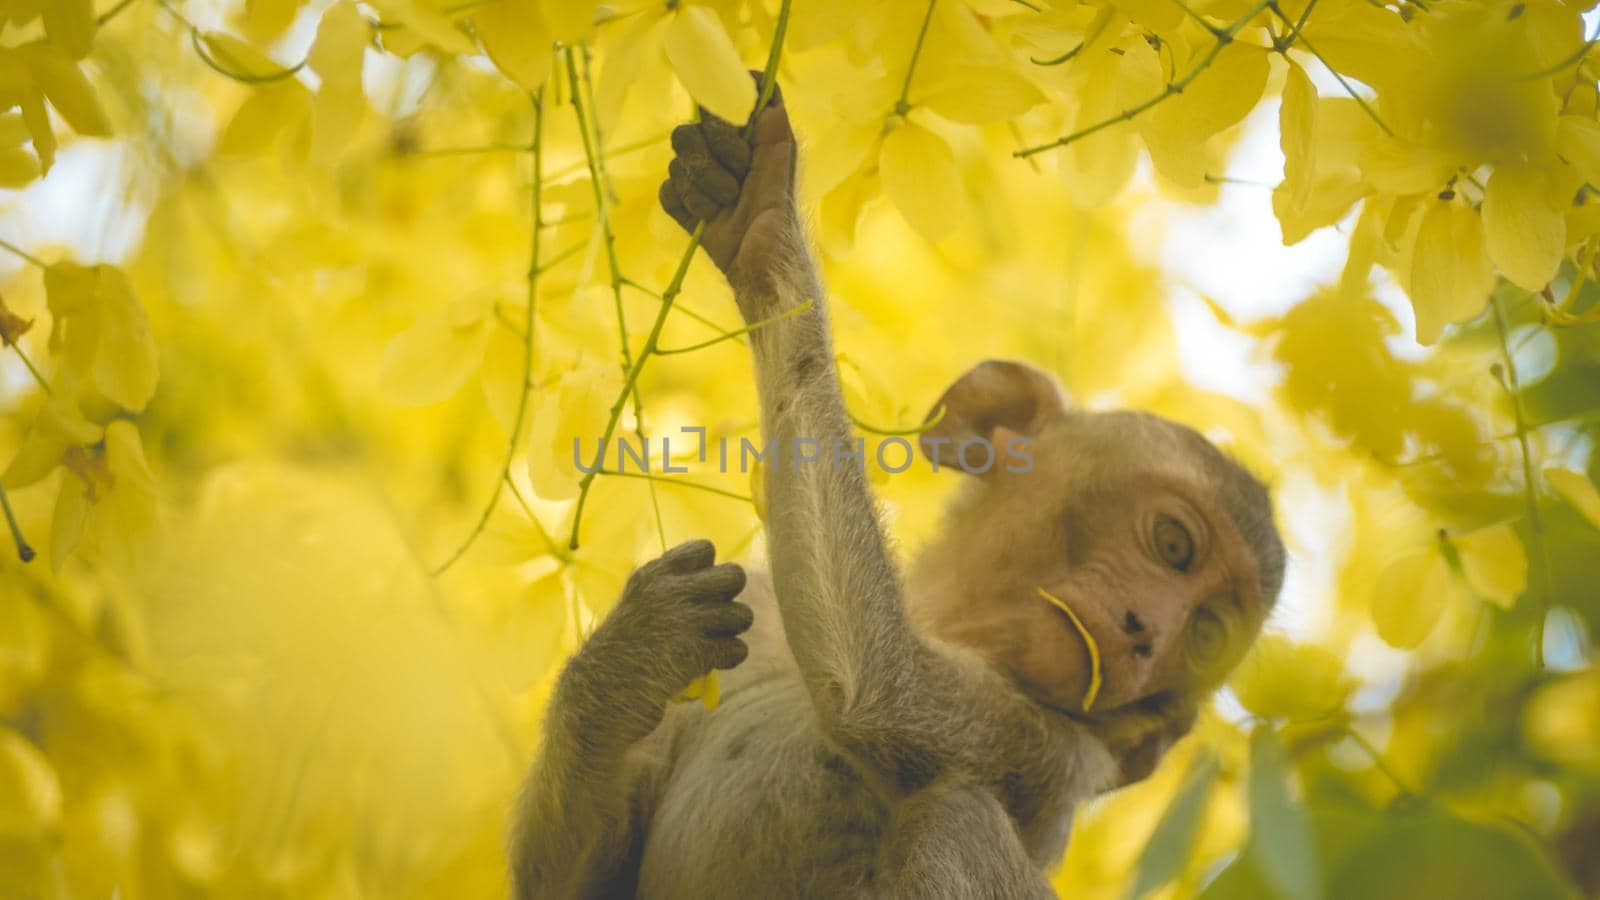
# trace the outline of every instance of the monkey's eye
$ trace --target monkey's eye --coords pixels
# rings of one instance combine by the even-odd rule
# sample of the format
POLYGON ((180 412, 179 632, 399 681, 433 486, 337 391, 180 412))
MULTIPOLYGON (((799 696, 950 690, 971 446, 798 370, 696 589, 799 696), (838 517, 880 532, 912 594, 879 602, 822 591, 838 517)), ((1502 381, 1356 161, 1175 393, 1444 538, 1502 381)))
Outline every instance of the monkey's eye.
POLYGON ((1188 626, 1188 648, 1195 661, 1201 664, 1209 664, 1220 658, 1226 645, 1226 627, 1216 614, 1205 608, 1197 609, 1188 626))
POLYGON ((1194 551, 1194 542, 1188 530, 1176 519, 1170 516, 1162 516, 1156 523, 1153 536, 1157 553, 1166 564, 1179 571, 1186 571, 1192 562, 1194 551))

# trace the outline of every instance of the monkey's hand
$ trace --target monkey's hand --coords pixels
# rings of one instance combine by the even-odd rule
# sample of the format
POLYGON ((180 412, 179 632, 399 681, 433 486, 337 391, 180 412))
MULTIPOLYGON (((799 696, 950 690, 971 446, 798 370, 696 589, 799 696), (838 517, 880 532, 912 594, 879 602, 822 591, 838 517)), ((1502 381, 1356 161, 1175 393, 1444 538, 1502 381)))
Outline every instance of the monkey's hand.
POLYGON ((752 138, 746 141, 742 129, 701 109, 701 121, 676 127, 670 139, 676 156, 669 165, 669 178, 660 186, 659 199, 668 214, 690 232, 703 220, 706 224, 700 244, 734 285, 746 319, 766 314, 765 310, 745 309, 745 288, 764 289, 790 257, 800 229, 795 201, 796 143, 780 93, 775 89, 767 107, 755 114, 752 138))
POLYGON ((579 701, 589 715, 588 728, 606 731, 605 737, 627 745, 644 737, 662 722, 668 702, 695 679, 714 669, 732 669, 745 659, 749 649, 738 636, 754 622, 751 607, 734 601, 747 582, 743 568, 731 562, 713 566, 715 549, 708 540, 683 543, 632 573, 620 600, 570 664, 563 687, 571 701, 579 701))

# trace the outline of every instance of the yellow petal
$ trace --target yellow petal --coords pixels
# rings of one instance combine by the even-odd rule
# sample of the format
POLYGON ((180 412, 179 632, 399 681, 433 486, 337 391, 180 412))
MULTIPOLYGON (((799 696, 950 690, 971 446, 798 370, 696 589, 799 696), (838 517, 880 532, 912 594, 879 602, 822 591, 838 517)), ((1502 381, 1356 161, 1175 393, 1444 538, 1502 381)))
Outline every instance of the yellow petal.
POLYGON ((683 85, 695 101, 725 120, 738 124, 746 122, 753 111, 756 98, 755 84, 716 12, 705 6, 683 4, 669 20, 664 35, 664 51, 683 85))
POLYGON ((35 81, 53 106, 78 134, 88 136, 108 136, 111 132, 110 124, 99 102, 93 87, 75 62, 59 50, 48 45, 32 44, 19 49, 35 81))
POLYGON ((45 105, 43 91, 36 85, 30 84, 24 89, 20 104, 22 117, 29 130, 42 173, 47 174, 53 166, 56 154, 57 143, 45 105))
POLYGON ((456 303, 454 308, 422 317, 409 329, 395 337, 386 348, 380 366, 380 379, 387 393, 398 402, 409 405, 425 405, 439 402, 453 395, 481 366, 494 323, 492 302, 475 299, 456 303))
POLYGON ((70 472, 63 472, 51 521, 50 544, 50 560, 52 572, 59 573, 65 561, 75 548, 81 536, 90 505, 87 486, 78 476, 70 472))
POLYGON ((1417 341, 1426 345, 1436 342, 1446 325, 1472 318, 1484 308, 1494 283, 1493 271, 1485 250, 1483 232, 1478 215, 1463 205, 1450 201, 1436 201, 1429 206, 1419 227, 1412 253, 1410 272, 1410 293, 1416 316, 1417 341))
POLYGON ((370 26, 352 4, 339 3, 325 13, 310 55, 311 64, 322 81, 313 104, 311 156, 314 161, 324 163, 332 161, 345 147, 358 129, 366 109, 362 80, 364 52, 369 40, 370 26))
POLYGON ((1564 499, 1597 528, 1600 528, 1600 491, 1583 473, 1561 468, 1546 468, 1543 473, 1546 481, 1553 491, 1564 499))
POLYGON ((245 4, 245 14, 243 22, 245 33, 255 40, 264 44, 278 38, 294 21, 300 11, 304 0, 251 0, 245 4))
POLYGON ((14 189, 25 186, 40 176, 40 168, 38 162, 34 155, 23 149, 13 148, 0 149, 0 187, 14 189))
POLYGON ((1322 645, 1297 644, 1280 635, 1268 634, 1261 636, 1230 679, 1230 684, 1241 704, 1252 713, 1263 718, 1307 719, 1320 717, 1341 707, 1354 684, 1345 677, 1341 660, 1322 645))
POLYGON ((28 125, 19 112, 9 112, 0 115, 0 147, 10 148, 17 147, 29 140, 31 135, 28 125))
POLYGON ((10 728, 0 728, 0 837, 16 840, 35 841, 51 833, 59 825, 62 809, 62 793, 60 783, 50 762, 34 744, 10 728))
POLYGON ((1374 585, 1372 615, 1379 637, 1392 646, 1401 649, 1414 648, 1429 636, 1456 590, 1447 563, 1436 547, 1430 546, 1404 553, 1381 569, 1374 585))
MULTIPOLYGON (((1064 149, 1061 154, 1060 169, 1063 182, 1074 203, 1081 208, 1093 208, 1104 204, 1119 192, 1133 173, 1137 158, 1137 145, 1130 125, 1118 123, 1079 140, 1064 149)), ((1096 53, 1086 81, 1078 93, 1077 111, 1072 128, 1079 130, 1097 125, 1119 113, 1126 98, 1117 92, 1121 86, 1125 92, 1139 90, 1125 86, 1155 84, 1158 90, 1160 78, 1159 63, 1149 46, 1140 41, 1123 56, 1104 52, 1096 53)))
POLYGON ((511 602, 502 621, 498 623, 497 633, 503 637, 506 651, 501 657, 500 672, 508 688, 514 692, 524 691, 546 673, 555 660, 567 627, 569 605, 560 570, 556 569, 532 581, 521 595, 511 602))
MULTIPOLYGON (((401 23, 423 40, 449 53, 472 55, 476 49, 466 35, 455 23, 450 16, 419 0, 372 0, 372 5, 381 12, 384 23, 401 23)), ((350 7, 353 11, 353 4, 343 2, 339 5, 350 7)))
POLYGON ((1021 115, 1045 100, 1044 95, 1032 83, 1009 69, 997 66, 959 66, 952 69, 935 84, 929 86, 916 102, 953 121, 976 124, 1008 120, 1021 115))
POLYGON ((49 0, 43 7, 43 24, 52 43, 61 48, 73 59, 81 59, 90 53, 98 26, 94 12, 92 0, 49 0))
POLYGON ((960 218, 961 196, 960 178, 952 151, 942 138, 912 122, 906 122, 885 137, 880 160, 880 172, 884 192, 911 225, 929 241, 936 242, 948 234, 960 218))
POLYGON ((1557 147, 1562 157, 1568 161, 1585 181, 1591 184, 1600 184, 1600 122, 1589 116, 1563 115, 1558 119, 1557 132, 1557 147))
POLYGON ((1463 573, 1474 590, 1503 609, 1510 609, 1527 585, 1527 561, 1522 544, 1511 524, 1500 524, 1452 539, 1460 557, 1463 573))
POLYGON ((289 68, 274 60, 258 49, 230 34, 215 31, 202 33, 201 40, 213 62, 231 74, 257 79, 279 76, 289 68))
POLYGON ((708 710, 715 710, 720 702, 720 684, 717 671, 713 670, 695 680, 674 698, 675 702, 690 702, 696 700, 701 701, 708 710))
POLYGON ((1487 184, 1482 205, 1482 217, 1489 256, 1508 280, 1528 290, 1540 290, 1555 276, 1564 252, 1566 233, 1564 216, 1570 197, 1561 198, 1558 186, 1547 173, 1533 166, 1504 163, 1496 169, 1487 184))
POLYGON ((142 410, 154 394, 158 377, 157 348, 144 307, 139 302, 126 275, 114 267, 100 266, 99 271, 99 289, 101 334, 93 371, 95 385, 107 398, 132 411, 142 410))
POLYGON ((1282 97, 1280 112, 1280 145, 1285 158, 1284 169, 1284 185, 1288 193, 1288 202, 1298 209, 1306 206, 1314 183, 1316 146, 1314 141, 1316 90, 1303 70, 1291 62, 1282 97))
POLYGON ((100 555, 109 564, 123 571, 133 571, 152 561, 154 545, 159 536, 156 481, 142 450, 142 440, 134 424, 126 419, 118 419, 106 427, 106 463, 112 475, 112 490, 101 502, 91 527, 100 555))
POLYGON ((306 87, 295 79, 287 80, 257 87, 250 92, 227 125, 218 144, 217 154, 231 157, 261 154, 274 146, 280 136, 305 122, 312 109, 312 96, 306 87))
POLYGON ((86 420, 79 411, 76 403, 63 392, 56 392, 40 409, 28 433, 0 479, 6 487, 15 489, 27 486, 43 478, 59 464, 66 448, 94 443, 100 439, 102 432, 100 428, 86 420))
POLYGON ((491 60, 504 75, 525 90, 535 90, 548 80, 554 60, 554 38, 544 23, 539 5, 533 0, 500 0, 482 8, 474 13, 477 34, 491 60))
MULTIPOLYGON (((576 495, 577 485, 585 473, 579 468, 592 468, 609 415, 609 408, 620 390, 622 377, 616 366, 592 362, 563 374, 558 388, 542 390, 536 398, 529 447, 529 475, 537 494, 545 499, 565 499, 576 495)), ((611 442, 606 445, 600 465, 615 469, 618 460, 619 442, 628 440, 631 451, 642 454, 644 448, 620 426, 611 442)), ((635 467, 630 458, 630 472, 635 467)))
POLYGON ((541 14, 552 38, 566 44, 573 44, 583 40, 593 31, 599 0, 541 0, 541 14))

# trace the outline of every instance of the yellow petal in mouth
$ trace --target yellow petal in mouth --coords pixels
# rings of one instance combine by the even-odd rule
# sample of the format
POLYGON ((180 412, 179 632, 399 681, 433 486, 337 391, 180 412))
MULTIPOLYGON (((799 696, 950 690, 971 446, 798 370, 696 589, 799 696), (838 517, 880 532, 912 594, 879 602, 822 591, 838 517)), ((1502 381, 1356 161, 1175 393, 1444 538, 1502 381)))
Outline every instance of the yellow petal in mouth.
POLYGON ((1064 601, 1054 596, 1041 587, 1037 587, 1038 593, 1054 606, 1064 612, 1077 631, 1087 648, 1091 669, 1089 682, 1082 699, 1081 707, 1084 712, 1090 711, 1101 687, 1102 679, 1101 657, 1097 643, 1082 621, 1064 601))

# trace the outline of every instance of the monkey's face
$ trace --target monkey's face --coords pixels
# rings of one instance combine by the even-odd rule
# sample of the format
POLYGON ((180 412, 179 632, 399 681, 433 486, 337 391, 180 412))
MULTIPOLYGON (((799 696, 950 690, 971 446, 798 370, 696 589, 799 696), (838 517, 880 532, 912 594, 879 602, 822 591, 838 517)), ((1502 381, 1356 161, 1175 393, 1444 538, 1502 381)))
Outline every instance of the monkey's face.
POLYGON ((952 519, 950 535, 932 552, 961 558, 955 567, 925 558, 914 575, 916 588, 936 594, 927 620, 943 637, 975 647, 1040 705, 1091 724, 1122 758, 1128 781, 1144 776, 1170 744, 1187 731, 1202 700, 1218 687, 1248 649, 1274 599, 1281 576, 1281 553, 1263 488, 1195 432, 1154 416, 1136 413, 1090 413, 1067 410, 1047 375, 1014 364, 985 362, 945 394, 946 416, 930 434, 981 436, 1000 446, 1023 437, 1032 467, 998 467, 981 476, 952 519))

